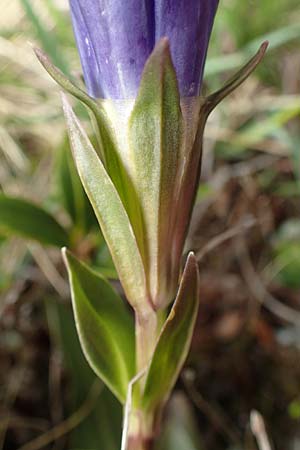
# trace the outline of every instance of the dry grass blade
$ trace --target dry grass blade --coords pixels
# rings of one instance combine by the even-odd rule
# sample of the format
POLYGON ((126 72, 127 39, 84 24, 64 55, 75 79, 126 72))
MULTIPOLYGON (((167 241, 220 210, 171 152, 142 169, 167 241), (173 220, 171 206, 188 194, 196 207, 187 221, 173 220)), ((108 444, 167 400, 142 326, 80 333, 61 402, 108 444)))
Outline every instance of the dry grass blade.
POLYGON ((202 395, 195 389, 193 381, 193 372, 186 370, 183 372, 182 379, 184 384, 187 390, 188 395, 193 403, 207 418, 215 428, 217 430, 221 432, 230 442, 239 448, 241 448, 241 439, 238 431, 234 425, 221 409, 214 405, 212 405, 202 397, 202 395))
POLYGON ((252 432, 256 438, 259 449, 260 450, 272 450, 272 448, 266 432, 265 424, 262 416, 258 411, 254 410, 251 412, 250 419, 250 424, 252 432))
POLYGON ((69 287, 64 278, 60 274, 55 264, 51 259, 48 252, 40 245, 35 243, 29 243, 27 246, 37 264, 46 278, 52 286, 62 298, 68 297, 69 293, 69 287))
POLYGON ((300 322, 300 312, 284 304, 269 293, 260 277, 255 270, 253 265, 244 239, 240 235, 236 243, 236 251, 241 267, 242 272, 249 290, 258 301, 272 313, 285 321, 299 326, 300 322))
POLYGON ((203 248, 196 253, 196 258, 198 262, 202 260, 207 254, 226 241, 233 238, 238 235, 245 232, 249 229, 253 227, 257 222, 254 218, 247 218, 241 223, 212 238, 203 248))

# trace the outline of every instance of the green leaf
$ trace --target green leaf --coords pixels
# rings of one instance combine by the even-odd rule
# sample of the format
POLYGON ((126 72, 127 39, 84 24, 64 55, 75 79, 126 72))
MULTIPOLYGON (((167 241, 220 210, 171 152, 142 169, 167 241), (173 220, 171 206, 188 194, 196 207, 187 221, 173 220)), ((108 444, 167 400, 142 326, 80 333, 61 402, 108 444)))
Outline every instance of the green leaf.
POLYGON ((1 231, 7 234, 20 236, 27 239, 32 239, 40 242, 43 244, 61 247, 69 244, 69 238, 67 232, 49 213, 40 207, 26 200, 19 198, 9 197, 3 194, 0 194, 0 227, 1 231))
POLYGON ((174 216, 172 208, 180 178, 179 168, 181 161, 180 157, 183 141, 183 119, 180 106, 180 100, 175 70, 172 63, 168 41, 165 37, 158 43, 146 63, 141 82, 138 95, 129 122, 129 136, 131 156, 131 163, 133 167, 133 177, 136 189, 142 208, 145 226, 144 233, 147 240, 148 260, 146 273, 149 273, 149 284, 153 303, 158 307, 168 304, 174 296, 177 282, 170 274, 170 254, 169 249, 171 245, 174 216))
POLYGON ((180 284, 178 294, 170 313, 164 325, 157 343, 150 365, 146 379, 142 404, 145 409, 152 410, 167 399, 177 379, 188 353, 197 316, 199 301, 199 274, 197 262, 193 253, 190 253, 187 260, 180 284))
POLYGON ((142 231, 142 224, 143 220, 139 201, 130 177, 126 170, 120 154, 112 128, 112 124, 100 102, 93 99, 84 91, 78 87, 61 72, 58 68, 53 65, 48 57, 41 49, 35 48, 35 53, 40 62, 52 78, 66 91, 85 104, 91 110, 96 123, 96 131, 100 150, 99 153, 104 166, 114 185, 125 208, 136 236, 137 242, 142 254, 144 253, 144 237, 142 231))
POLYGON ((71 253, 64 249, 63 254, 68 271, 76 325, 83 351, 91 367, 121 402, 125 402, 128 384, 135 372, 135 342, 133 321, 122 300, 105 279, 75 258, 71 253))
POLYGON ((145 308, 150 307, 147 302, 148 297, 146 288, 144 268, 142 259, 133 229, 126 211, 118 193, 111 179, 107 173, 100 159, 91 144, 85 132, 73 112, 65 96, 63 99, 64 109, 73 155, 82 183, 91 202, 100 225, 104 237, 107 243, 124 289, 128 300, 135 309, 142 309, 144 313, 145 308))

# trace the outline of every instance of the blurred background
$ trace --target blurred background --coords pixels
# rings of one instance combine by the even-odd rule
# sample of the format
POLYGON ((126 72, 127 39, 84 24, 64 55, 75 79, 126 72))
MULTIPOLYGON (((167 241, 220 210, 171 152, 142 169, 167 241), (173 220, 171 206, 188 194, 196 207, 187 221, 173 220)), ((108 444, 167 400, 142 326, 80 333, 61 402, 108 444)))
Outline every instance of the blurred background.
MULTIPOLYGON (((265 428, 249 418, 256 409, 263 416, 271 448, 279 450, 300 450, 300 52, 300 0, 221 0, 207 61, 204 92, 214 91, 255 52, 262 41, 269 39, 270 48, 261 66, 248 81, 220 105, 210 119, 206 131, 202 178, 187 246, 196 252, 201 270, 201 308, 189 358, 168 407, 158 448, 162 450, 256 450, 265 428)), ((72 163, 61 108, 59 91, 33 55, 31 44, 42 47, 65 73, 80 78, 80 68, 65 0, 0 0, 0 357, 0 450, 119 450, 122 409, 91 372, 82 355, 74 328, 65 270, 60 255, 60 247, 66 245, 112 280, 119 287, 114 268, 72 163)), ((76 110, 88 127, 88 113, 77 103, 76 110)))

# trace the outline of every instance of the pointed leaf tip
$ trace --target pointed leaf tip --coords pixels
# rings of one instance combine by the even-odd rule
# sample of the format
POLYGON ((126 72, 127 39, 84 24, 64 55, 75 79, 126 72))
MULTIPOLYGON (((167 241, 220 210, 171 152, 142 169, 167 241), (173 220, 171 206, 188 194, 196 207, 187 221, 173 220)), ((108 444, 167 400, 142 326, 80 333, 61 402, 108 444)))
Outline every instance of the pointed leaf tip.
POLYGON ((260 48, 261 52, 265 53, 270 44, 268 40, 267 40, 262 43, 260 48))
POLYGON ((51 60, 48 56, 41 48, 35 47, 34 50, 35 54, 43 67, 57 84, 61 87, 67 92, 73 95, 91 109, 95 115, 100 114, 100 109, 97 104, 95 100, 89 96, 86 92, 74 84, 74 82, 67 77, 60 69, 53 64, 51 60))
POLYGON ((182 277, 176 299, 169 315, 164 325, 156 346, 150 365, 146 380, 143 401, 143 405, 145 409, 152 410, 156 408, 162 401, 166 401, 175 383, 184 363, 188 353, 198 312, 199 300, 199 274, 198 265, 194 253, 191 252, 188 257, 182 277))
POLYGON ((168 37, 162 37, 158 42, 155 47, 154 50, 154 52, 156 48, 157 50, 158 51, 169 51, 170 49, 170 43, 168 37))
POLYGON ((187 268, 193 266, 194 269, 198 269, 198 265, 196 257, 194 252, 192 251, 191 250, 188 254, 186 262, 185 270, 189 269, 187 268))
POLYGON ((172 62, 169 39, 166 37, 162 37, 155 46, 147 61, 146 62, 143 73, 145 73, 147 69, 147 68, 151 69, 154 63, 155 65, 155 61, 161 61, 160 64, 164 63, 166 61, 171 60, 172 62))

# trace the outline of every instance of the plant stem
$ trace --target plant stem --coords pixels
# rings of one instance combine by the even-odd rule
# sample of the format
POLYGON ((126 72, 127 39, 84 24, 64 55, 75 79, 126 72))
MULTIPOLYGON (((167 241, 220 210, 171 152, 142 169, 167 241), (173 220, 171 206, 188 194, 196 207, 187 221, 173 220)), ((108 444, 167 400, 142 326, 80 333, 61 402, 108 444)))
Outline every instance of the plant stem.
POLYGON ((130 420, 130 424, 128 438, 127 446, 126 450, 151 450, 154 441, 154 437, 153 420, 152 415, 148 417, 144 411, 136 410, 131 412, 130 420))
POLYGON ((133 438, 131 440, 129 437, 128 446, 128 450, 151 450, 152 448, 153 441, 152 439, 148 440, 137 440, 133 438))
POLYGON ((153 353, 159 331, 159 323, 158 317, 155 311, 151 312, 146 314, 147 315, 136 314, 135 319, 136 346, 137 360, 137 372, 139 372, 146 368, 150 361, 153 353))
MULTIPOLYGON (((139 403, 140 395, 144 386, 145 380, 143 377, 138 383, 133 402, 129 417, 129 426, 126 450, 151 450, 153 446, 155 432, 154 427, 154 413, 145 411, 141 409, 139 403)), ((160 329, 161 323, 160 315, 153 310, 144 315, 136 314, 135 319, 136 343, 136 358, 137 374, 146 369, 150 362, 155 346, 160 329)))

